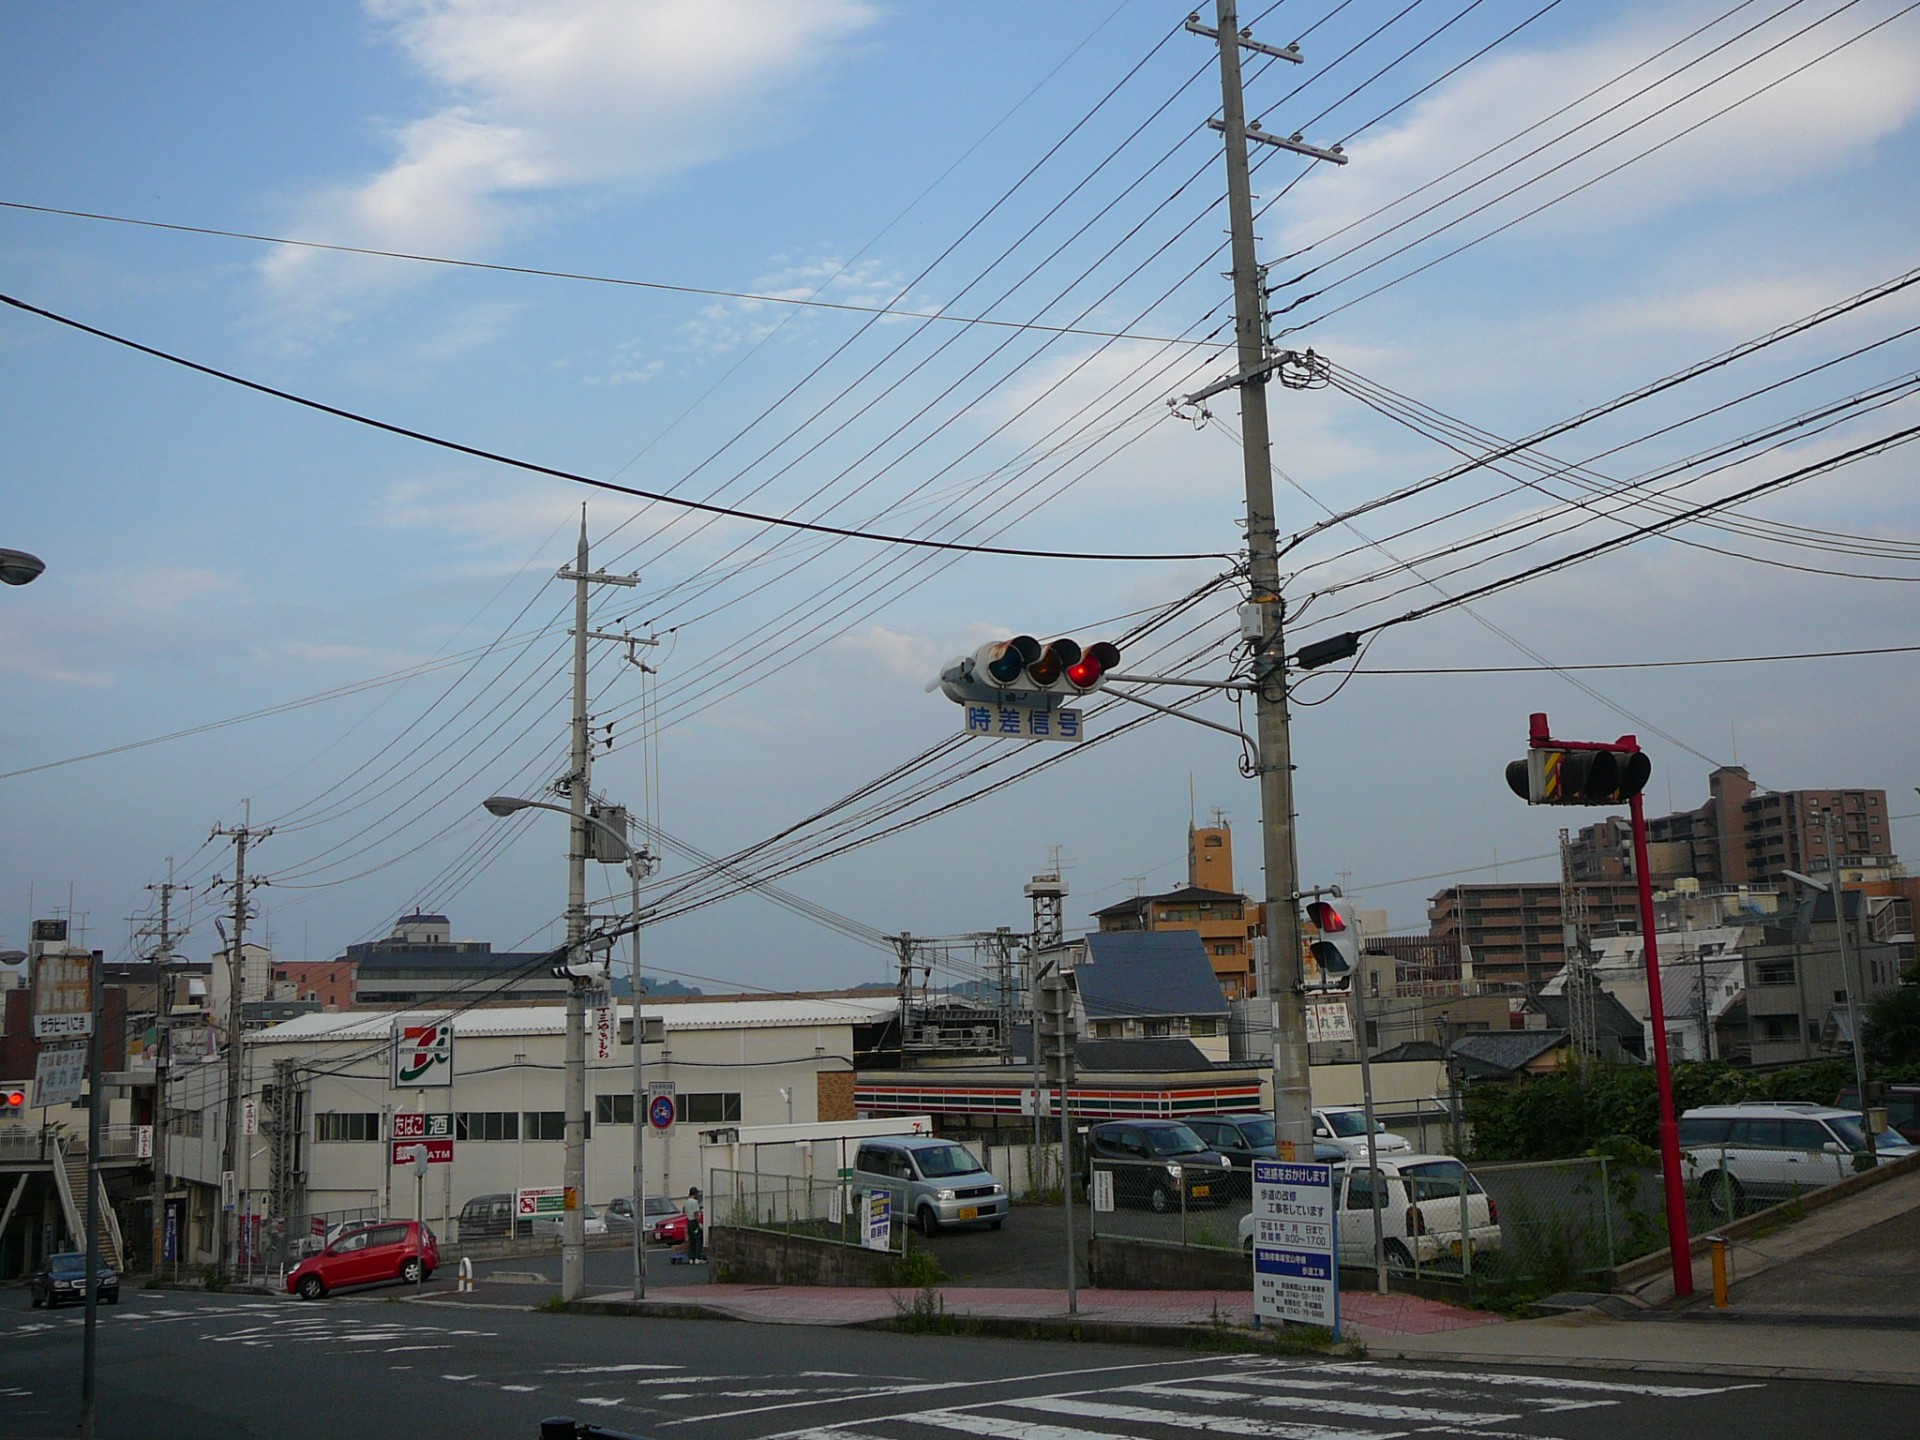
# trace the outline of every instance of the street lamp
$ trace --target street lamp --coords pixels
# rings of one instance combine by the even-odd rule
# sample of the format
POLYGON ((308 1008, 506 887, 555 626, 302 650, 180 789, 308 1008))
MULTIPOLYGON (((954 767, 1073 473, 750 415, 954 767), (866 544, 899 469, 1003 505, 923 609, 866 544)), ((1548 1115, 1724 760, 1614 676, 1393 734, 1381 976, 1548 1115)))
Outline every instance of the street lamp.
MULTIPOLYGON (((644 851, 633 849, 627 835, 592 814, 581 817, 627 849, 630 886, 632 1021, 632 1079, 633 1291, 635 1300, 644 1300, 646 1283, 645 1190, 644 1135, 645 1130, 643 1053, 645 1028, 641 1010, 642 977, 640 951, 639 889, 645 858, 644 851)), ((569 1212, 563 1232, 563 1280, 569 1272, 584 1277, 584 1231, 580 1210, 569 1212), (573 1250, 571 1272, 566 1250, 573 1250)), ((487 812, 501 819, 527 809, 549 810, 573 818, 574 813, 567 805, 497 794, 481 802, 487 812)), ((563 1183, 574 1188, 578 1202, 584 1205, 585 1161, 583 1145, 577 1157, 569 1153, 563 1183)), ((584 1098, 584 1047, 579 1050, 579 1092, 584 1098)))
POLYGON ((45 564, 39 557, 20 550, 0 547, 0 583, 15 586, 22 586, 31 582, 44 572, 45 564))

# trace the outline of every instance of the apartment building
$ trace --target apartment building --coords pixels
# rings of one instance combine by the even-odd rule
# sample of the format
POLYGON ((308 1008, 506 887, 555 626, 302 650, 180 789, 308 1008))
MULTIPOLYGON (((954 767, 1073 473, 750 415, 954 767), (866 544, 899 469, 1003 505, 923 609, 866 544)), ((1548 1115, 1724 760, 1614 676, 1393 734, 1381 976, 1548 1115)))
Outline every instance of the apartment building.
MULTIPOLYGON (((1537 988, 1560 972, 1566 961, 1562 891, 1559 881, 1457 885, 1432 896, 1427 910, 1431 937, 1460 945, 1464 964, 1483 989, 1505 986, 1521 990, 1537 988)), ((1638 924, 1638 895, 1634 883, 1599 883, 1581 885, 1587 924, 1596 934, 1638 924)))

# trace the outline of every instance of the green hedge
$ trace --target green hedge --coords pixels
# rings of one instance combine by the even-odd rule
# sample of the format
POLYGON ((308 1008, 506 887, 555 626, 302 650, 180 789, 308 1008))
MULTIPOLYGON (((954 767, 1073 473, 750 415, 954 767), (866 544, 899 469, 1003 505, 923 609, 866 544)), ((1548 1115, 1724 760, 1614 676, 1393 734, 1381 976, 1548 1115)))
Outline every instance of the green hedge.
MULTIPOLYGON (((1592 1067, 1585 1082, 1569 1070, 1510 1084, 1481 1082, 1468 1089, 1465 1111, 1472 1130, 1472 1158, 1484 1161, 1546 1160, 1581 1156, 1621 1137, 1646 1146, 1658 1146, 1657 1082, 1652 1066, 1603 1064, 1592 1067)), ((1790 1100, 1829 1103, 1854 1080, 1851 1060, 1838 1058, 1759 1074, 1719 1062, 1683 1062, 1672 1067, 1676 1114, 1697 1106, 1755 1100, 1790 1100)), ((1920 1080, 1920 1065, 1874 1067, 1876 1080, 1920 1080)))

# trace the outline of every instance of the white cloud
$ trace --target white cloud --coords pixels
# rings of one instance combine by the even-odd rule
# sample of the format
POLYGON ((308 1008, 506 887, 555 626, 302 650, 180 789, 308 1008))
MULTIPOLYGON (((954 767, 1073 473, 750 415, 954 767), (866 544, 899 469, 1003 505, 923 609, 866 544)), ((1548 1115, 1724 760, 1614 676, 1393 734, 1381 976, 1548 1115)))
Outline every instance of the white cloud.
MULTIPOLYGON (((295 205, 291 225, 302 235, 375 248, 477 255, 541 219, 546 208, 592 189, 635 189, 713 160, 752 141, 842 44, 873 23, 876 9, 864 0, 365 0, 369 16, 438 94, 439 107, 392 130, 392 161, 374 176, 322 188, 295 205), (750 104, 757 124, 742 127, 738 114, 750 104)), ((262 266, 271 295, 299 333, 323 335, 349 318, 359 300, 411 277, 388 262, 289 249, 273 253, 262 266)))
POLYGON ((470 549, 523 552, 531 536, 546 535, 578 513, 579 491, 556 482, 508 483, 471 477, 449 477, 416 478, 391 484, 374 504, 370 523, 384 529, 424 529, 434 532, 440 545, 458 539, 470 549))
MULTIPOLYGON (((1379 219, 1317 248, 1312 258, 1323 261, 1357 237, 1409 216, 1589 119, 1595 122, 1336 267, 1336 273, 1395 247, 1640 120, 1647 122, 1448 234, 1454 244, 1596 175, 1805 64, 1894 11, 1892 3, 1867 3, 1787 44, 1806 19, 1796 11, 1688 69, 1683 66, 1752 23, 1744 13, 1597 94, 1511 145, 1503 142, 1698 26, 1707 14, 1703 7, 1670 5, 1638 9, 1613 29, 1566 44, 1488 57, 1415 107, 1403 123, 1368 134, 1350 147, 1353 164, 1315 176, 1288 197, 1284 245, 1296 249, 1396 200, 1495 145, 1504 147, 1379 219), (1680 104, 1681 96, 1756 55, 1756 61, 1680 104), (1657 80, 1643 99, 1627 98, 1657 80)), ((1618 229, 1688 205, 1774 193, 1861 157, 1920 113, 1920 37, 1909 24, 1894 24, 1823 60, 1623 172, 1631 184, 1604 182, 1528 224, 1553 236, 1618 229)))

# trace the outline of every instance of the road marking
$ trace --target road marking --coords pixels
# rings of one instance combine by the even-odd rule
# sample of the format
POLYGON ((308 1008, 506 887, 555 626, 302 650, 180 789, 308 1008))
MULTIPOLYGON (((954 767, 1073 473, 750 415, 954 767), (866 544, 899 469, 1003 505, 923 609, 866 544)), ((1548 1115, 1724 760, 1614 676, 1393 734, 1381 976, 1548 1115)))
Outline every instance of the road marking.
POLYGON ((540 1387, 529 1385, 502 1384, 498 1388, 504 1391, 518 1393, 536 1393, 540 1387))
MULTIPOLYGON (((1426 1407, 1379 1404, 1355 1400, 1338 1400, 1292 1394, 1281 1397, 1248 1395, 1241 1392, 1208 1390, 1197 1387, 1170 1385, 1133 1386, 1138 1391, 1217 1404, 1227 1401, 1249 1402, 1262 1407, 1281 1407, 1396 1421, 1419 1422, 1427 1424, 1482 1425, 1521 1419, 1517 1413, 1486 1413, 1455 1411, 1426 1407)), ((1221 1377, 1242 1383, 1260 1383, 1248 1377, 1221 1377)), ((1210 1423, 1217 1417, 1205 1417, 1210 1423)))
MULTIPOLYGON (((611 1374, 650 1371, 684 1371, 685 1367, 680 1365, 629 1363, 603 1365, 565 1364, 547 1369, 544 1373, 555 1375, 611 1374)), ((648 1383, 680 1383, 684 1376, 676 1375, 672 1379, 648 1383)))
MULTIPOLYGON (((1713 1386, 1678 1386, 1605 1381, 1510 1373, 1492 1372, 1470 1376, 1474 1384, 1560 1390, 1572 1389, 1663 1398, 1698 1398, 1760 1387, 1758 1382, 1713 1386)), ((1341 1373, 1364 1377, 1379 1377, 1430 1380, 1444 1377, 1444 1372, 1406 1367, 1377 1366, 1368 1362, 1320 1366, 1322 1373, 1341 1373)))
MULTIPOLYGON (((1146 1369, 1162 1370, 1186 1368, 1219 1363, 1216 1357, 1204 1357, 1191 1360, 1138 1362, 1120 1365, 1088 1367, 1052 1372, 1037 1372, 988 1380, 974 1380, 883 1386, 841 1396, 816 1396, 809 1399, 729 1411, 722 1411, 659 1422, 656 1428, 667 1428, 795 1408, 961 1388, 978 1388, 1131 1372, 1146 1369)), ((800 1435, 835 1429, 832 1425, 775 1434, 762 1440, 795 1440, 800 1435)), ((848 1425, 869 1422, 849 1420, 848 1425)), ((990 1401, 981 1404, 1007 1403, 990 1401)))
POLYGON ((472 1374, 444 1374, 440 1377, 445 1381, 460 1382, 470 1381, 477 1378, 477 1372, 472 1374))
MULTIPOLYGON (((1210 1415, 1193 1415, 1147 1407, 1049 1397, 1003 1403, 1060 1415, 1189 1428, 1277 1440, 1347 1440, 1357 1432, 1327 1429, 1323 1426, 1210 1415)), ((1388 1440, 1405 1432, 1368 1432, 1369 1440, 1388 1440)))

